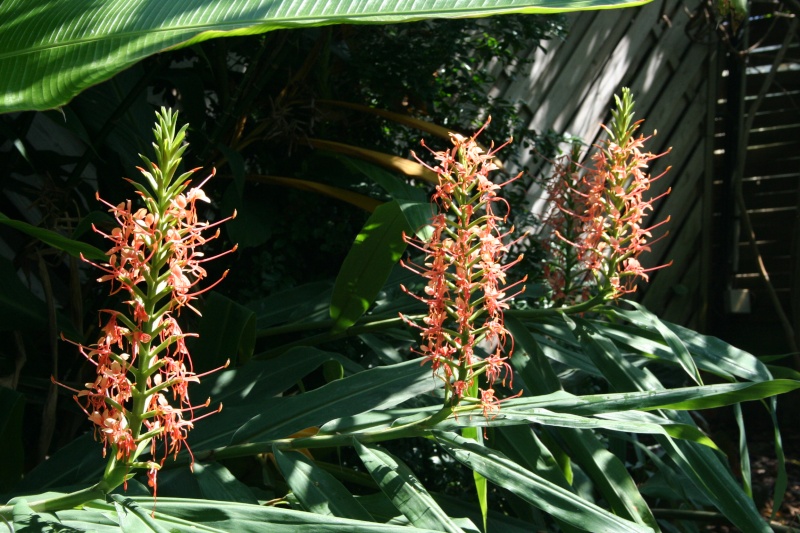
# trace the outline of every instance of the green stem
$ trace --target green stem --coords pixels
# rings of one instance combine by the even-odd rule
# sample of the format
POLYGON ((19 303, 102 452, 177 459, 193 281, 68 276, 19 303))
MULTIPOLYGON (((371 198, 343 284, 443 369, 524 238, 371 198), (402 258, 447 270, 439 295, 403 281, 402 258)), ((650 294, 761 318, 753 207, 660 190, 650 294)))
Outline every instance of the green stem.
POLYGON ((512 309, 505 311, 505 314, 520 319, 540 319, 561 314, 569 315, 583 313, 591 310, 605 302, 605 293, 600 293, 589 300, 569 306, 558 307, 543 309, 538 309, 518 310, 512 309))

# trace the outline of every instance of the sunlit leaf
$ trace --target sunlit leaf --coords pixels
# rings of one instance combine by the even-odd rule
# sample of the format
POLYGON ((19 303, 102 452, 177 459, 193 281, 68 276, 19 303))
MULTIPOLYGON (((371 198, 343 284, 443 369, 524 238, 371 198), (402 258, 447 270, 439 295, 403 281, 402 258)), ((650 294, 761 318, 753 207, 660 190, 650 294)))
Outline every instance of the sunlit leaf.
POLYGON ((426 240, 430 237, 432 230, 429 223, 434 213, 432 206, 424 190, 410 185, 401 180, 391 173, 381 168, 369 163, 355 159, 342 157, 341 159, 344 164, 353 170, 362 173, 380 186, 390 194, 393 199, 397 201, 409 225, 421 240, 426 240))
POLYGON ((142 508, 138 503, 123 495, 113 494, 111 498, 116 509, 120 528, 123 531, 133 533, 171 533, 166 528, 151 516, 152 511, 142 508))
POLYGON ((144 58, 167 49, 185 46, 215 37, 256 34, 277 29, 347 23, 390 23, 437 17, 475 17, 503 13, 543 13, 640 5, 641 1, 609 0, 497 0, 490 3, 480 0, 399 0, 391 3, 380 0, 330 2, 299 2, 288 0, 265 2, 258 0, 185 0, 180 2, 112 0, 97 2, 93 0, 50 1, 6 0, 0 6, 0 75, 5 82, 0 96, 0 112, 34 109, 47 109, 65 104, 81 91, 103 81, 144 58))
POLYGON ((307 393, 290 397, 276 398, 270 401, 269 408, 253 416, 235 431, 231 443, 254 442, 286 437, 303 428, 321 425, 330 420, 397 405, 408 399, 433 390, 438 384, 431 377, 429 368, 421 367, 417 361, 410 361, 396 365, 379 367, 333 382, 307 393))
POLYGON ((192 469, 193 476, 203 498, 210 500, 257 504, 257 500, 250 488, 237 479, 229 470, 219 463, 195 463, 192 469))
POLYGON ((671 350, 678 363, 697 384, 702 385, 702 380, 694 361, 688 349, 678 336, 664 323, 640 304, 634 301, 629 301, 628 304, 634 306, 636 311, 625 311, 617 309, 615 311, 622 316, 644 328, 653 327, 663 338, 671 350))
POLYGON ((579 528, 595 533, 652 532, 652 529, 621 518, 579 497, 573 493, 523 468, 506 457, 500 452, 486 448, 471 440, 447 433, 436 433, 436 440, 458 461, 479 472, 491 481, 531 503, 545 512, 579 528))
POLYGON ((347 489, 333 476, 316 466, 313 462, 298 452, 283 452, 273 447, 273 453, 276 459, 277 465, 294 494, 306 510, 318 514, 368 521, 373 521, 372 517, 347 489))
POLYGON ((366 447, 355 439, 354 446, 367 470, 387 497, 392 501, 395 506, 414 526, 452 533, 463 533, 437 504, 410 469, 398 459, 380 448, 366 447))
POLYGON ((355 323, 367 310, 374 301, 406 247, 402 232, 411 232, 410 228, 396 200, 379 206, 365 224, 347 255, 337 277, 331 300, 330 315, 335 322, 333 331, 343 331, 355 323))

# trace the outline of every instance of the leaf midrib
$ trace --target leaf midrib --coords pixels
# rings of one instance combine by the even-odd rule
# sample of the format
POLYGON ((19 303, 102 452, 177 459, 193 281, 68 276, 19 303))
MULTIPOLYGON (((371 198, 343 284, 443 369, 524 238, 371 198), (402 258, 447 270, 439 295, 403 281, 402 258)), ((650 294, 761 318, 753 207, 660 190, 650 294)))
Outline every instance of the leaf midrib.
MULTIPOLYGON (((98 41, 107 41, 111 39, 130 40, 143 35, 147 36, 173 32, 190 33, 191 37, 183 41, 176 37, 177 42, 168 47, 173 48, 206 31, 224 32, 256 27, 278 29, 312 25, 332 25, 369 19, 408 16, 406 20, 431 18, 434 14, 438 18, 443 17, 443 13, 453 13, 459 18, 480 17, 482 13, 489 13, 493 15, 503 14, 503 8, 489 7, 470 7, 468 11, 455 9, 439 9, 385 12, 378 11, 361 14, 344 13, 339 15, 288 16, 277 18, 239 19, 228 22, 211 22, 200 24, 160 27, 149 27, 138 30, 119 33, 108 31, 91 36, 52 43, 40 44, 0 54, 0 60, 11 58, 19 58, 62 48, 83 46, 98 41)), ((581 9, 572 3, 557 0, 554 4, 568 4, 572 7, 567 9, 553 6, 516 6, 505 9, 509 14, 528 7, 535 8, 543 14, 549 12, 561 13, 581 9)), ((106 19, 101 8, 94 19, 106 19)), ((592 6, 591 1, 580 3, 600 10, 600 6, 592 6)), ((165 40, 149 39, 150 42, 162 42, 165 40)))

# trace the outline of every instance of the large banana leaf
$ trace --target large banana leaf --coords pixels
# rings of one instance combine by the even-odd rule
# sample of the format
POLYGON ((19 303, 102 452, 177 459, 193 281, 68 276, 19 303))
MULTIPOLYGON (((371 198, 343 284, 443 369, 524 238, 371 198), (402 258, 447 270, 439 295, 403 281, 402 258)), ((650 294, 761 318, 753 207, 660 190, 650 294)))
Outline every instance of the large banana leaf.
POLYGON ((390 2, 379 0, 345 0, 334 2, 300 2, 293 0, 182 0, 177 2, 154 0, 5 0, 0 5, 0 77, 3 81, 0 97, 0 111, 41 110, 64 105, 83 90, 107 79, 147 57, 167 49, 182 47, 216 37, 255 34, 282 28, 305 27, 345 23, 390 23, 437 17, 477 17, 505 13, 545 13, 642 5, 646 0, 400 0, 390 2))

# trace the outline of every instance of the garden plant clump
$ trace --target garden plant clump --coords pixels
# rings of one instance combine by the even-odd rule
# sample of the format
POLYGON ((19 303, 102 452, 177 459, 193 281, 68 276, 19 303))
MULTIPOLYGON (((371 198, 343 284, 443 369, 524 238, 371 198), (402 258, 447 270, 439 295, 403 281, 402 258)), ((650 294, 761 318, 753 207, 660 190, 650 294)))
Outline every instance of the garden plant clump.
MULTIPOLYGON (((699 532, 709 517, 750 533, 772 530, 753 499, 745 438, 736 457, 705 429, 702 410, 731 406, 743 430, 742 402, 759 401, 774 429, 776 480, 772 496, 777 509, 786 484, 775 397, 800 387, 790 373, 777 380, 761 360, 714 338, 662 320, 634 299, 663 265, 648 266, 648 252, 678 220, 654 212, 667 193, 653 193, 652 163, 682 154, 652 153, 630 89, 621 88, 596 146, 557 158, 548 176, 508 175, 513 148, 534 140, 506 141, 504 133, 523 124, 512 106, 480 92, 490 74, 473 72, 496 60, 510 70, 515 60, 502 43, 560 34, 557 19, 476 22, 429 21, 359 33, 359 26, 316 27, 331 22, 394 22, 432 15, 368 0, 362 8, 275 2, 276 13, 246 0, 221 3, 226 14, 177 12, 171 3, 138 30, 147 40, 115 32, 128 65, 140 59, 142 41, 152 50, 193 44, 134 66, 98 86, 123 64, 104 52, 88 70, 80 59, 109 37, 90 34, 78 55, 63 42, 64 61, 78 74, 33 95, 23 87, 5 101, 9 110, 65 105, 63 119, 87 148, 85 155, 45 154, 21 135, 10 142, 32 168, 57 162, 21 188, 13 175, 4 194, 0 222, 17 259, 0 263, 9 296, 0 298, 0 310, 14 326, 16 380, 1 389, 8 459, 0 481, 7 496, 0 506, 1 519, 12 531, 355 531, 363 533, 517 531, 699 532), (549 183, 549 205, 539 221, 529 212, 524 193, 535 179, 549 183), (53 363, 41 377, 24 360, 30 360, 48 352, 53 363), (395 53, 407 64, 381 71, 371 64, 395 53), (439 62, 442 39, 463 48, 439 62), (185 18, 204 31, 175 37, 185 18), (153 106, 142 94, 162 102, 150 137, 153 106), (119 179, 118 168, 138 169, 138 179, 119 179), (33 206, 42 215, 36 224, 20 219, 33 206), (210 39, 225 31, 258 34, 239 38, 210 39)), ((104 13, 110 22, 135 16, 116 0, 109 0, 75 19, 104 13)), ((456 0, 437 15, 476 16, 471 3, 456 0)), ((37 123, 22 111, 2 123, 10 130, 37 123)), ((32 32, 47 6, 18 21, 32 32)), ((511 0, 491 10, 529 10, 511 0)))

